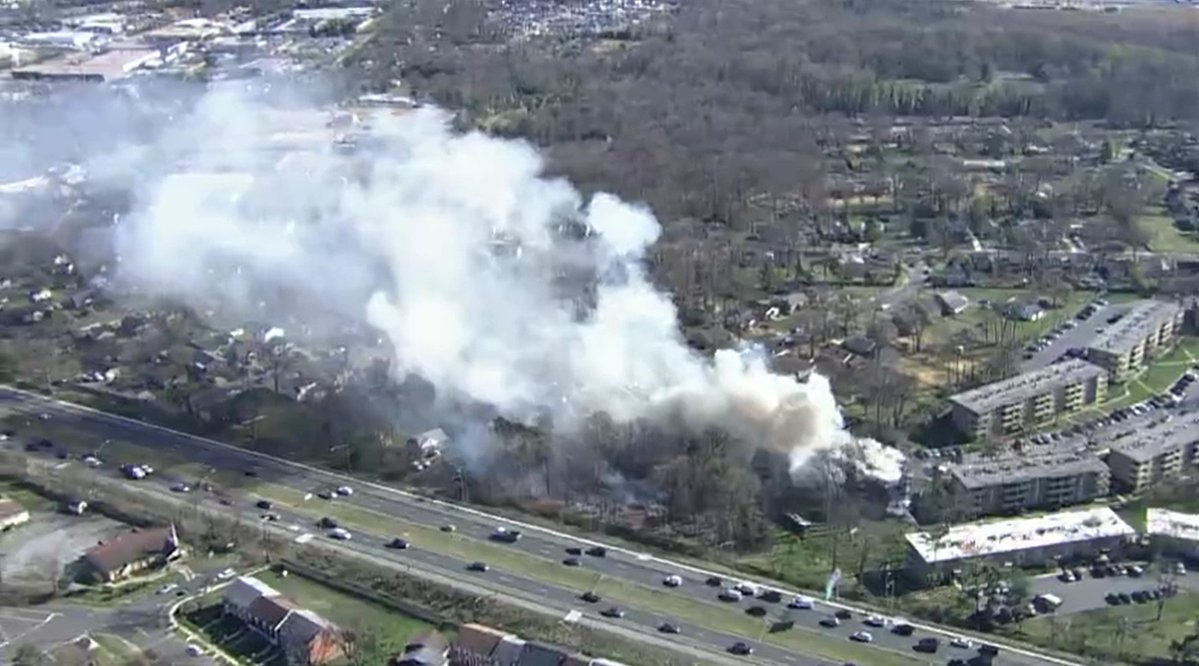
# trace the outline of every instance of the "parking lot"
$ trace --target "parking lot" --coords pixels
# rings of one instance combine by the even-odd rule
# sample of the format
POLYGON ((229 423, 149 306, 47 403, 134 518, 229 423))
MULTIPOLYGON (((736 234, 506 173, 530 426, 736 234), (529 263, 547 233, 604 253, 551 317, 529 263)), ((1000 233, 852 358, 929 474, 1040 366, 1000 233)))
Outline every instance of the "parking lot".
POLYGON ((74 516, 47 511, 37 511, 31 513, 31 520, 17 529, 3 534, 0 538, 0 552, 4 553, 1 573, 5 580, 40 581, 58 577, 65 566, 81 557, 84 551, 99 542, 129 529, 119 522, 94 514, 74 516))
POLYGON ((1026 348, 1022 369, 1029 372, 1050 365, 1060 358, 1067 355, 1071 349, 1081 349, 1086 347, 1096 335, 1110 325, 1109 320, 1124 313, 1128 309, 1128 305, 1112 305, 1103 300, 1099 300, 1090 304, 1078 315, 1059 326, 1042 338, 1033 342, 1026 348))
MULTIPOLYGON (((1057 616, 1112 606, 1106 596, 1111 593, 1132 595, 1136 591, 1146 591, 1160 588, 1164 583, 1162 570, 1145 565, 1143 574, 1137 577, 1126 575, 1106 576, 1099 578, 1094 577, 1089 570, 1084 568, 1082 579, 1074 582, 1065 582, 1056 574, 1039 577, 1032 581, 1029 592, 1034 595, 1051 594, 1061 598, 1062 604, 1056 611, 1057 616)), ((1199 592, 1199 573, 1189 571, 1184 574, 1169 574, 1169 582, 1176 586, 1180 592, 1199 592)))

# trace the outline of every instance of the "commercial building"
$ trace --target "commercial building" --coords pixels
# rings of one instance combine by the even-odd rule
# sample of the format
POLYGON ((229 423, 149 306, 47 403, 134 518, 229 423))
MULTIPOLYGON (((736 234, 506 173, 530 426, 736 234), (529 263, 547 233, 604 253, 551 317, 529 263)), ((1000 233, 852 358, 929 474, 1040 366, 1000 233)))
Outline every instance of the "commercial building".
POLYGON ((1121 519, 1108 507, 1066 511, 1034 517, 954 525, 938 539, 926 532, 916 532, 905 535, 908 546, 908 566, 914 575, 925 576, 943 574, 974 563, 1011 564, 1015 566, 1034 566, 1047 564, 1059 559, 1065 561, 1095 555, 1102 550, 1119 551, 1125 543, 1135 536, 1135 530, 1121 519))
POLYGON ((254 577, 239 577, 226 588, 223 599, 224 612, 237 618, 280 648, 291 666, 317 666, 341 659, 344 655, 339 629, 314 612, 300 607, 263 582, 254 577))
POLYGON ((1078 446, 1056 447, 1047 450, 1040 447, 1026 448, 997 456, 975 456, 949 466, 955 508, 966 518, 997 514, 1008 514, 1030 509, 1057 508, 1084 503, 1108 494, 1110 490, 1110 471, 1099 457, 1080 442, 1078 446))
POLYGON ((1199 560, 1199 514, 1188 514, 1163 509, 1149 508, 1146 513, 1146 527, 1145 534, 1149 537, 1151 546, 1155 551, 1168 556, 1194 560, 1199 560))
POLYGON ((94 55, 66 54, 32 65, 15 69, 11 73, 12 78, 20 80, 77 81, 100 83, 117 80, 127 77, 139 68, 159 62, 162 58, 157 50, 142 48, 114 48, 94 55))
POLYGON ((1097 336, 1086 349, 1087 359, 1110 372, 1112 382, 1122 382, 1139 369, 1159 350, 1170 345, 1175 335, 1182 330, 1184 322, 1184 309, 1178 304, 1155 300, 1148 300, 1133 306, 1123 317, 1097 336))
POLYGON ((996 382, 952 396, 949 400, 954 424, 963 433, 975 439, 983 439, 990 436, 1015 433, 1051 422, 1059 415, 1070 413, 1103 400, 1107 390, 1107 374, 1102 368, 1082 360, 1073 359, 996 382))
POLYGON ((185 552, 173 526, 163 528, 137 529, 100 543, 86 551, 83 557, 84 564, 90 568, 94 578, 104 582, 114 582, 148 569, 159 567, 184 556, 185 552))
POLYGON ((1109 450, 1107 463, 1111 470, 1113 481, 1124 490, 1134 492, 1142 490, 1156 482, 1178 476, 1196 462, 1196 449, 1199 444, 1199 411, 1179 415, 1168 420, 1160 421, 1123 433, 1104 443, 1109 450))

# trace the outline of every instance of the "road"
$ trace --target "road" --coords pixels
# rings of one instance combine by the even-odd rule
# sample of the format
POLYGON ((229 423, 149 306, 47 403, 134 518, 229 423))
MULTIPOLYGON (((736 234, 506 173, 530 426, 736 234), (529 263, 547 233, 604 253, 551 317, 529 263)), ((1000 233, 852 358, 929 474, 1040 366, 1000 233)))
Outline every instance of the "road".
POLYGON ((1098 329, 1110 326, 1106 320, 1117 314, 1127 311, 1130 305, 1109 305, 1100 308, 1088 319, 1081 321, 1075 319, 1076 312, 1070 312, 1066 313, 1076 324, 1075 328, 1066 330, 1057 340, 1053 340, 1045 349, 1034 353, 1033 357, 1023 362, 1021 367, 1025 372, 1045 367, 1074 347, 1084 348, 1096 337, 1098 329))
MULTIPOLYGON (((456 525, 458 535, 485 541, 498 524, 521 529, 526 536, 509 547, 539 560, 557 561, 563 558, 567 547, 588 547, 598 542, 506 519, 468 507, 425 499, 408 493, 220 443, 4 387, 0 389, 0 413, 47 413, 54 419, 85 428, 102 437, 159 450, 219 469, 255 470, 261 481, 282 485, 303 492, 345 484, 355 487, 354 496, 337 501, 406 521, 429 526, 456 525)), ((609 579, 640 585, 667 595, 682 595, 699 602, 714 604, 717 590, 704 584, 705 578, 721 574, 604 543, 608 548, 607 558, 585 557, 584 567, 609 579), (662 587, 663 578, 673 573, 683 576, 686 583, 672 591, 662 587)), ((754 662, 822 666, 828 662, 758 642, 759 636, 736 636, 676 621, 683 629, 685 640, 702 642, 714 652, 721 652, 738 639, 756 646, 754 662)), ((527 580, 498 569, 486 575, 489 584, 501 586, 509 596, 542 598, 598 618, 597 610, 578 600, 578 590, 559 588, 541 581, 527 580)), ((390 551, 379 546, 393 534, 356 534, 351 547, 370 550, 373 556, 449 569, 461 578, 466 563, 415 548, 404 551, 390 551)), ((861 612, 854 608, 855 619, 831 630, 818 628, 818 621, 846 605, 818 603, 812 611, 800 611, 794 616, 797 626, 848 641, 848 635, 861 627, 861 612)), ((916 656, 910 649, 918 638, 931 635, 946 639, 953 633, 916 622, 917 634, 907 638, 875 630, 875 647, 916 656)), ((1006 647, 993 663, 999 666, 1023 666, 1076 663, 1026 650, 1006 647)), ((665 617, 630 607, 625 618, 612 622, 617 626, 635 625, 652 632, 665 617)), ((283 519, 309 524, 311 517, 288 515, 283 519)), ((932 663, 947 661, 949 656, 945 647, 932 663)), ((776 617, 782 604, 765 604, 776 617)), ((797 591, 775 587, 788 598, 797 591)))

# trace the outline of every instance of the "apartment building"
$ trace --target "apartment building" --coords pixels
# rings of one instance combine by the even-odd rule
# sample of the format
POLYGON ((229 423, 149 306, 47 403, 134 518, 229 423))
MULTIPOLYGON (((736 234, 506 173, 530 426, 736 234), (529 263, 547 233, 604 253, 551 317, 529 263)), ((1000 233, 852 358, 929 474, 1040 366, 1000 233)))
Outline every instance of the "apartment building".
POLYGON ((1009 514, 1031 509, 1058 508, 1084 503, 1110 493, 1110 471, 1097 454, 1085 448, 1085 443, 1080 441, 1047 450, 1029 446, 998 456, 974 456, 949 466, 952 491, 956 508, 965 519, 984 515, 1009 514))
POLYGON ((1086 355, 1088 360, 1102 367, 1110 373, 1112 382, 1117 383, 1124 381, 1138 370, 1161 349, 1170 346, 1174 337, 1184 328, 1185 310, 1178 304, 1155 300, 1141 302, 1131 308, 1122 318, 1096 337, 1086 349, 1086 355))
POLYGON ((1190 514, 1155 508, 1148 508, 1146 512, 1146 533, 1155 552, 1172 557, 1178 557, 1193 561, 1199 558, 1199 514, 1190 514))
POLYGON ((1060 415, 1070 413, 1103 400, 1107 390, 1107 372, 1102 368, 1083 360, 1073 359, 954 395, 949 399, 953 422, 960 431, 976 440, 996 435, 1012 434, 1051 422, 1060 415))
POLYGON ((1196 463, 1196 450, 1199 445, 1199 412, 1193 412, 1123 433, 1105 443, 1109 450, 1107 462, 1114 482, 1125 491, 1136 492, 1164 479, 1176 477, 1196 463))

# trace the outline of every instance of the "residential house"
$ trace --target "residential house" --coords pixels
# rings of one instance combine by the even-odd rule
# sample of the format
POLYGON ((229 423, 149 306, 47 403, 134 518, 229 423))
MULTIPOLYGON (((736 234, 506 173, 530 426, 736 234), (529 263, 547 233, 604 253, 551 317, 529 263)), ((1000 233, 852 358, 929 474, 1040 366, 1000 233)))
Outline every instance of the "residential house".
POLYGON ((531 641, 524 643, 518 662, 518 666, 561 666, 568 657, 568 653, 562 649, 549 645, 531 641))
POLYGON ((969 304, 969 300, 965 296, 954 290, 937 293, 936 298, 943 314, 948 316, 960 314, 965 311, 969 304))
POLYGON ((290 666, 317 666, 338 660, 344 656, 339 628, 312 611, 301 607, 278 593, 275 589, 255 578, 241 577, 231 582, 224 592, 223 608, 226 613, 235 617, 279 647, 290 666))
POLYGON ((137 529, 96 545, 85 552, 83 560, 97 579, 106 582, 114 582, 144 570, 162 566, 187 554, 179 540, 175 529, 173 525, 163 528, 137 529))
POLYGON ((437 631, 433 631, 410 639, 406 645, 402 654, 393 658, 389 666, 449 666, 450 662, 449 657, 450 646, 444 635, 437 631))
POLYGON ((493 628, 473 623, 462 625, 454 642, 450 647, 450 654, 451 662, 457 666, 493 666, 497 663, 492 658, 500 644, 508 634, 493 628))
POLYGON ((9 498, 0 498, 0 531, 6 531, 12 528, 30 521, 30 513, 16 501, 9 498))
POLYGON ((1036 303, 1011 303, 1005 309, 1004 313, 1009 319, 1013 319, 1021 321, 1032 322, 1038 321, 1045 316, 1045 311, 1036 303))

